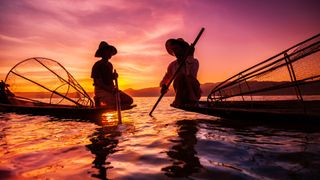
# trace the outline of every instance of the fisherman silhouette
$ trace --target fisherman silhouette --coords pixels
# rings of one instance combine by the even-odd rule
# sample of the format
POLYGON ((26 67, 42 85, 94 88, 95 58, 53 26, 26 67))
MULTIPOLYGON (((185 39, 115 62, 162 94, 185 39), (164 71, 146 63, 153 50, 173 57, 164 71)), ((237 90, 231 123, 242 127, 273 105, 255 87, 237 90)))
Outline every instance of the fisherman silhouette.
POLYGON ((11 96, 11 97, 15 95, 10 91, 6 88, 10 85, 5 84, 4 80, 3 82, 2 80, 0 83, 0 103, 5 104, 11 104, 10 99, 9 101, 9 96, 11 96))
POLYGON ((160 83, 161 89, 161 94, 165 93, 168 89, 167 85, 171 79, 181 63, 185 63, 181 69, 177 74, 174 80, 173 85, 175 92, 175 99, 172 105, 176 107, 183 106, 196 106, 200 98, 201 94, 200 84, 197 79, 197 75, 199 67, 199 63, 197 59, 195 59, 193 55, 194 53, 194 49, 189 50, 190 46, 188 43, 181 38, 176 39, 171 39, 167 40, 165 45, 167 52, 171 55, 176 57, 177 59, 169 64, 167 71, 165 75, 160 83))
MULTIPOLYGON (((91 78, 93 78, 94 82, 94 89, 95 97, 94 95, 95 105, 98 107, 102 105, 102 104, 111 105, 115 105, 116 101, 115 96, 116 90, 115 86, 113 82, 118 76, 118 74, 113 72, 113 66, 109 61, 112 57, 113 56, 117 54, 117 49, 113 46, 104 41, 101 41, 97 50, 95 54, 95 57, 101 57, 102 59, 98 61, 93 65, 92 69, 91 78)), ((129 105, 133 103, 133 99, 130 96, 123 92, 119 90, 120 94, 121 104, 124 105, 129 105)))

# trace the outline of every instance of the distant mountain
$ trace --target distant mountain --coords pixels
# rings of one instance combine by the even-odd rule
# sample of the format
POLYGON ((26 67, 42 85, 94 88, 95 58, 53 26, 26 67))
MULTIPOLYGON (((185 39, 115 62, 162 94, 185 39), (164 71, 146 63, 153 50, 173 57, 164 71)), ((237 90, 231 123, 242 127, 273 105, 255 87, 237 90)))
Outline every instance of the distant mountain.
MULTIPOLYGON (((134 97, 158 97, 160 94, 160 87, 149 87, 151 88, 147 88, 135 90, 130 88, 123 91, 130 95, 134 97)), ((213 88, 220 83, 204 83, 206 84, 201 84, 202 96, 206 96, 210 93, 212 88, 213 88)), ((174 96, 174 93, 172 85, 166 95, 167 96, 174 96)))
MULTIPOLYGON (((160 97, 160 87, 151 87, 149 88, 145 88, 136 90, 131 88, 124 90, 124 92, 134 97, 160 97)), ((248 84, 251 90, 258 89, 280 85, 288 82, 277 82, 267 81, 261 82, 253 81, 249 81, 248 84)), ((309 84, 306 86, 300 88, 303 95, 320 95, 320 84, 315 83, 313 84, 309 84)), ((53 93, 45 92, 14 92, 18 96, 33 98, 50 98, 53 93)), ((295 95, 295 88, 287 88, 285 89, 281 89, 270 91, 257 93, 256 95, 295 95)), ((209 83, 201 84, 202 96, 208 96, 212 89, 221 83, 219 82, 215 83, 209 83)), ((175 96, 172 85, 166 95, 167 96, 175 96)), ((67 97, 78 97, 78 93, 69 93, 67 97)), ((241 90, 245 90, 247 87, 246 83, 241 86, 241 90)), ((92 91, 87 93, 92 97, 95 95, 92 91)), ((232 91, 240 91, 240 88, 237 88, 232 91)), ((55 94, 54 97, 58 97, 55 94)))
MULTIPOLYGON (((123 91, 134 97, 158 97, 160 94, 160 87, 150 87, 152 88, 147 88, 135 90, 133 89, 127 89, 123 91)), ((254 81, 250 81, 252 82, 247 82, 251 90, 252 89, 258 89, 280 85, 288 82, 280 82, 266 81, 262 82, 254 81)), ((303 95, 320 95, 320 84, 315 83, 313 84, 309 84, 306 86, 300 88, 301 91, 303 95)), ((291 88, 287 88, 258 93, 255 95, 295 95, 295 90, 292 86, 291 88)), ((202 96, 208 96, 212 89, 221 83, 219 82, 215 83, 209 83, 201 84, 202 96)), ((167 96, 174 96, 174 92, 172 86, 171 87, 166 95, 167 96)), ((248 86, 244 85, 241 88, 245 89, 248 86)), ((241 90, 238 87, 237 91, 241 90)))

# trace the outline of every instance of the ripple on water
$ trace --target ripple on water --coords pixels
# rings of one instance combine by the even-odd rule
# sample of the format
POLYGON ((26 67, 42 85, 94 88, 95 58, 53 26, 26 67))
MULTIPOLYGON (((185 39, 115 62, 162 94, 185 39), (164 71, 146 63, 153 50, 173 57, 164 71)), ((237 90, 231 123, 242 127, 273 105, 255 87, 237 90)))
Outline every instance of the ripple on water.
POLYGON ((230 121, 221 121, 215 117, 207 116, 186 112, 169 107, 172 98, 165 97, 154 113, 154 117, 149 117, 148 114, 157 98, 135 98, 136 108, 122 112, 123 124, 118 125, 115 112, 107 113, 101 125, 69 119, 60 119, 43 116, 20 115, 12 113, 0 113, 0 178, 23 179, 23 178, 40 179, 103 179, 107 178, 114 179, 167 179, 171 177, 198 179, 301 179, 318 179, 320 166, 320 133, 319 128, 304 128, 299 125, 295 128, 284 126, 276 126, 265 124, 258 124, 234 123, 230 121))

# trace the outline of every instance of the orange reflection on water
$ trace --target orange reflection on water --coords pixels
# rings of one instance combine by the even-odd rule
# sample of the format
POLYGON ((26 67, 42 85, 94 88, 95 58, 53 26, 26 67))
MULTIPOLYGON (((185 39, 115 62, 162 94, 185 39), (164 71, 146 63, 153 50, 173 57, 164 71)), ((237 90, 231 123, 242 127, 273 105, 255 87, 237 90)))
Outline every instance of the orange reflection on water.
POLYGON ((53 154, 58 154, 62 157, 58 158, 54 156, 44 164, 27 169, 23 172, 21 173, 21 177, 34 178, 55 177, 55 179, 59 179, 59 177, 64 177, 68 176, 72 177, 72 176, 76 175, 80 176, 81 174, 85 174, 87 173, 87 169, 90 169, 91 165, 90 164, 92 161, 92 156, 87 154, 87 152, 84 148, 80 148, 80 147, 76 150, 75 150, 68 152, 61 152, 55 151, 57 152, 53 154))
POLYGON ((72 129, 72 127, 77 126, 79 127, 79 124, 74 122, 68 122, 62 123, 57 122, 54 127, 51 123, 45 123, 35 124, 31 123, 26 126, 24 126, 24 130, 23 134, 18 134, 13 132, 9 132, 6 137, 7 137, 8 145, 14 147, 10 153, 27 153, 35 151, 41 151, 53 149, 57 149, 70 146, 78 145, 82 145, 90 143, 89 139, 86 137, 92 132, 85 128, 81 128, 81 124, 79 129, 72 129), (47 139, 50 137, 50 140, 47 139))
POLYGON ((114 126, 118 125, 118 117, 116 113, 114 112, 110 112, 102 114, 101 119, 101 125, 104 126, 114 126))
POLYGON ((101 116, 101 124, 98 125, 105 126, 116 126, 122 123, 130 123, 130 120, 127 118, 122 116, 120 120, 118 118, 118 113, 116 112, 106 112, 108 113, 103 113, 101 116))
POLYGON ((92 155, 88 154, 85 145, 90 144, 89 136, 97 126, 91 123, 84 123, 73 121, 66 121, 61 119, 57 120, 42 116, 29 116, 12 114, 8 114, 4 117, 9 119, 5 125, 6 127, 2 131, 5 143, 2 148, 6 151, 1 156, 0 161, 1 167, 5 169, 14 170, 17 175, 17 179, 30 178, 30 177, 43 179, 51 177, 63 177, 75 174, 87 174, 86 169, 90 169, 92 160, 92 155))

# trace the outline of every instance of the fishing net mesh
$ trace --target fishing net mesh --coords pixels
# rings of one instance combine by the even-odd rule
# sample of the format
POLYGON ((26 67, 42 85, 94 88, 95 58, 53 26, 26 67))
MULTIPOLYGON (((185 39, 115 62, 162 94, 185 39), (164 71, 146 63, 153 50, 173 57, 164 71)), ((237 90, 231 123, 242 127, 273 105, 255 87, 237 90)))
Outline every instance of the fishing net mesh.
POLYGON ((56 61, 45 58, 37 57, 33 58, 27 59, 19 63, 11 69, 7 75, 5 83, 9 85, 9 90, 14 93, 16 97, 26 100, 53 104, 66 105, 88 106, 92 106, 92 101, 85 91, 81 86, 63 66, 56 61))
POLYGON ((319 35, 313 39, 302 44, 297 47, 282 53, 266 62, 247 70, 223 83, 214 88, 208 98, 209 101, 237 100, 242 101, 263 100, 283 100, 297 98, 307 100, 311 99, 314 100, 319 100, 320 90, 320 37, 319 35), (275 99, 271 95, 276 96, 275 99))

